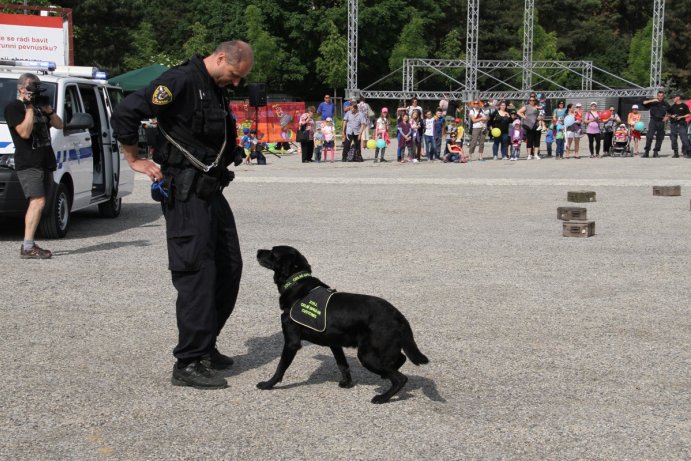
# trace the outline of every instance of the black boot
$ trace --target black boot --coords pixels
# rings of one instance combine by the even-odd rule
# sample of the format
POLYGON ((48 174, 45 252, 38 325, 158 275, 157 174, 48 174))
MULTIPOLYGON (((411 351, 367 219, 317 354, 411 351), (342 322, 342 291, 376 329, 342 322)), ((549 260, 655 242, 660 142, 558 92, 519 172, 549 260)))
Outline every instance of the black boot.
POLYGON ((672 157, 673 158, 679 158, 679 155, 677 151, 674 151, 674 153, 672 157))
POLYGON ((173 385, 180 386, 189 386, 198 389, 222 389, 227 387, 227 382, 223 377, 219 376, 205 365, 202 360, 197 360, 181 368, 176 364, 173 369, 171 381, 173 385))
POLYGON ((653 156, 653 158, 657 158, 659 157, 658 152, 659 151, 654 151, 653 156))

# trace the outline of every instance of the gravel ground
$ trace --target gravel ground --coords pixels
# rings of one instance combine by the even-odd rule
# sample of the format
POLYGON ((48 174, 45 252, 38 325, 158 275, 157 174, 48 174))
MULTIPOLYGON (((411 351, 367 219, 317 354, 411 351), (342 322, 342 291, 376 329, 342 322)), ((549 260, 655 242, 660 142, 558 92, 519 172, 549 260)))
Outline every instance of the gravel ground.
POLYGON ((199 391, 169 385, 176 337, 173 290, 168 273, 161 209, 149 199, 147 181, 140 177, 118 220, 100 220, 94 210, 75 214, 67 239, 41 243, 55 252, 52 261, 22 261, 18 256, 22 224, 3 219, 0 234, 5 290, 0 301, 0 366, 4 371, 0 395, 0 460, 327 459, 331 460, 586 459, 690 459, 691 241, 691 161, 671 158, 666 150, 662 159, 604 159, 474 162, 470 164, 301 164, 298 157, 268 158, 269 166, 239 166, 236 180, 226 191, 238 223, 245 265, 238 305, 220 339, 221 350, 237 358, 226 391, 199 391), (256 250, 282 244, 295 246, 308 257, 317 276, 340 291, 355 291, 385 297, 409 318, 419 346, 432 362, 419 368, 407 362, 401 370, 410 378, 404 390, 387 405, 372 405, 369 400, 389 384, 361 367, 353 350, 346 350, 357 386, 340 390, 338 370, 327 348, 305 344, 280 385, 274 391, 258 391, 254 384, 272 375, 282 347, 277 292, 271 273, 256 264, 256 250), (555 212, 570 190, 596 190, 597 202, 584 205, 597 230, 592 238, 565 238, 555 212), (653 197, 652 185, 682 185, 682 197, 653 197))

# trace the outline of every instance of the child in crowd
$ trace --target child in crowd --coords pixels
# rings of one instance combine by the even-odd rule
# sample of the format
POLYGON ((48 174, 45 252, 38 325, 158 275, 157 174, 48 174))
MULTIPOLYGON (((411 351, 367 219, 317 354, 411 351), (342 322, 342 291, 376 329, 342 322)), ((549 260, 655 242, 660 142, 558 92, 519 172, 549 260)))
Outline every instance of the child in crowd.
POLYGON ((397 158, 398 162, 406 163, 405 150, 408 147, 409 155, 413 155, 412 144, 412 133, 408 113, 402 115, 401 120, 397 126, 397 139, 398 143, 397 158))
POLYGON ((414 110, 410 117, 410 121, 412 133, 413 150, 414 154, 414 158, 411 159, 413 163, 418 163, 420 157, 421 145, 421 126, 422 122, 419 116, 420 111, 414 110))
POLYGON ((547 157, 552 157, 552 147, 554 140, 554 125, 550 123, 550 126, 546 128, 545 140, 547 155, 547 157))
POLYGON ((240 141, 241 146, 244 150, 246 163, 250 163, 250 158, 252 150, 252 142, 250 134, 250 129, 246 127, 243 130, 243 135, 240 141))
POLYGON ((258 165, 266 165, 266 158, 263 153, 264 150, 267 150, 267 146, 266 143, 262 142, 258 139, 256 130, 250 130, 250 138, 252 146, 252 150, 250 155, 247 159, 247 163, 251 163, 251 159, 255 159, 258 165))
POLYGON ((331 162, 334 163, 335 149, 335 135, 334 130, 333 121, 331 117, 327 117, 324 123, 323 122, 321 128, 321 132, 323 139, 323 143, 322 147, 323 151, 323 158, 325 162, 329 153, 331 154, 331 162))
POLYGON ((521 125, 521 120, 517 118, 518 119, 514 120, 509 130, 509 134, 511 143, 511 161, 515 161, 519 159, 520 155, 520 151, 521 143, 523 139, 523 131, 521 125))
POLYGON ((556 148, 556 159, 563 159, 564 154, 565 138, 565 131, 564 120, 562 116, 557 119, 557 123, 555 128, 556 148))
POLYGON ((375 121, 375 133, 374 137, 375 141, 384 140, 386 144, 381 148, 376 145, 375 152, 375 157, 374 162, 386 162, 385 158, 384 158, 386 147, 390 142, 389 131, 388 108, 384 106, 381 110, 381 116, 375 121))
POLYGON ((631 134, 631 140, 633 141, 634 149, 634 155, 639 155, 639 142, 641 138, 641 132, 635 129, 635 124, 641 120, 641 116, 638 105, 632 105, 632 111, 628 115, 628 120, 629 130, 631 134))
POLYGON ((424 121, 424 137, 425 149, 428 161, 433 161, 435 157, 435 150, 434 129, 435 119, 431 111, 428 110, 426 113, 426 117, 424 121))
POLYGON ((323 143, 324 139, 321 129, 323 123, 326 122, 317 121, 315 124, 315 132, 313 137, 314 147, 314 157, 317 163, 321 161, 321 155, 323 147, 323 143))
POLYGON ((465 129, 462 122, 461 124, 461 118, 455 118, 454 123, 455 121, 457 133, 456 134, 456 141, 455 141, 458 146, 462 148, 464 139, 465 129))

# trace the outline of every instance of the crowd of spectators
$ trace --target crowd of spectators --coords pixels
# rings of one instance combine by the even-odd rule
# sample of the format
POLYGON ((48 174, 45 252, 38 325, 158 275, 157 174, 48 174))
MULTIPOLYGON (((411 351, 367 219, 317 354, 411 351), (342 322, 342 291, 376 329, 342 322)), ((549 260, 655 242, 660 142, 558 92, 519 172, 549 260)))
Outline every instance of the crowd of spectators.
POLYGON ((581 158, 581 137, 587 137, 589 158, 598 158, 613 154, 621 134, 626 134, 627 151, 632 155, 640 155, 639 142, 643 133, 647 133, 643 157, 648 157, 652 147, 653 157, 657 157, 662 143, 665 123, 669 121, 671 129, 671 141, 674 157, 679 157, 679 143, 683 156, 691 158, 689 143, 688 125, 691 120, 688 103, 683 103, 681 95, 675 95, 673 105, 664 101, 664 92, 659 92, 656 98, 641 103, 650 111, 650 121, 647 127, 642 123, 638 105, 633 105, 627 118, 623 119, 611 105, 601 109, 596 101, 591 102, 585 112, 581 103, 572 104, 560 99, 552 109, 542 94, 533 93, 523 102, 498 100, 484 101, 478 100, 462 104, 449 100, 447 96, 433 106, 424 108, 416 98, 395 110, 395 115, 391 118, 388 107, 382 107, 377 114, 363 97, 347 99, 343 105, 343 118, 340 127, 334 126, 335 106, 329 94, 317 108, 310 106, 300 118, 300 130, 308 131, 308 137, 300 142, 303 163, 326 160, 328 153, 334 162, 336 133, 340 133, 342 143, 340 161, 363 162, 362 150, 373 149, 375 162, 386 162, 387 148, 396 140, 396 161, 401 163, 485 161, 484 148, 488 141, 492 143, 492 159, 516 161, 520 158, 538 160, 547 157, 558 159, 581 158))

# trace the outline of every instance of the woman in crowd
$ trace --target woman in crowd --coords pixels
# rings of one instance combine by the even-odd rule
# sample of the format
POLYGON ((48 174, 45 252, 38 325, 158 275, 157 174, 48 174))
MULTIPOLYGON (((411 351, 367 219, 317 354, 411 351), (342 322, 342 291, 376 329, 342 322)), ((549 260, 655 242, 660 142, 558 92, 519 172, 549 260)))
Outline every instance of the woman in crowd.
POLYGON ((601 137, 600 120, 600 114, 597 109, 598 109, 596 102, 591 102, 589 111, 584 116, 583 120, 586 127, 586 132, 588 139, 590 158, 599 158, 600 156, 601 137), (595 143, 595 149, 593 146, 595 143))
POLYGON ((567 110, 565 106, 565 101, 561 100, 557 103, 557 107, 554 111, 552 115, 552 120, 554 125, 556 125, 560 117, 563 120, 567 113, 567 110))
POLYGON ((500 130, 501 134, 499 137, 494 137, 493 150, 493 158, 497 161, 499 147, 501 147, 501 159, 508 159, 509 127, 512 121, 511 115, 507 110, 507 105, 505 101, 501 101, 497 110, 492 114, 491 123, 492 129, 496 128, 500 130))
POLYGON ((604 156, 609 155, 613 140, 614 132, 618 126, 621 122, 619 115, 615 111, 614 107, 610 105, 609 110, 610 116, 605 121, 605 118, 601 116, 603 123, 604 121, 603 130, 603 146, 604 156))
POLYGON ((540 159, 538 154, 540 142, 540 137, 541 133, 538 128, 539 128, 538 121, 539 109, 537 105, 537 98, 531 93, 527 104, 517 111, 517 115, 522 119, 522 124, 525 131, 527 155, 528 155, 527 159, 540 159))
POLYGON ((300 142, 302 157, 302 162, 305 163, 312 162, 312 158, 314 149, 314 143, 315 123, 313 119, 313 115, 315 111, 315 106, 309 106, 306 112, 301 115, 299 121, 299 129, 302 130, 307 131, 309 138, 300 142))

